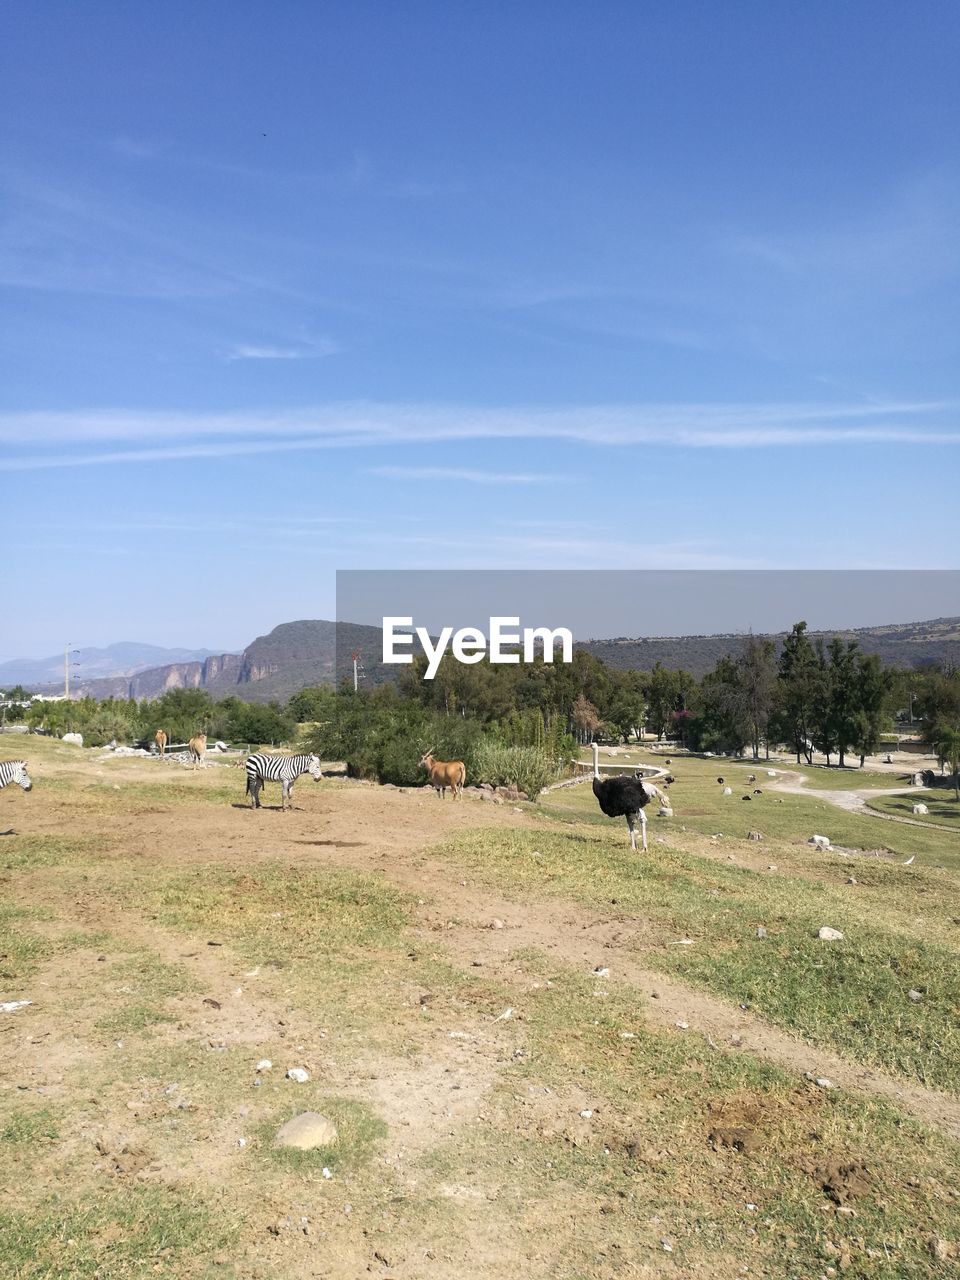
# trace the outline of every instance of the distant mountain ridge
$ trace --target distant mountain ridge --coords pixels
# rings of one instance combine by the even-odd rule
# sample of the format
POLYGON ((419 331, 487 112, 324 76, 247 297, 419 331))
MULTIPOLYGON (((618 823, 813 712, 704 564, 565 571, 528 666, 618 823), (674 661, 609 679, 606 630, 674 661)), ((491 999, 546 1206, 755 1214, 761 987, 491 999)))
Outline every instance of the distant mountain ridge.
MULTIPOLYGON (((219 699, 230 695, 249 701, 283 701, 305 686, 335 683, 352 675, 351 653, 358 652, 364 688, 395 679, 403 668, 383 665, 381 628, 326 620, 301 620, 282 624, 255 640, 240 653, 210 653, 106 678, 75 680, 76 693, 97 698, 155 698, 174 688, 203 688, 219 699)), ((684 668, 700 679, 725 655, 738 657, 749 636, 730 633, 698 636, 599 639, 577 642, 576 647, 591 653, 615 668, 649 670, 658 662, 669 668, 684 668)), ((865 652, 878 654, 885 665, 911 667, 942 663, 960 668, 960 618, 941 618, 932 620, 846 630, 809 632, 811 638, 827 641, 835 635, 856 640, 865 652)), ((62 687, 62 656, 58 677, 42 691, 58 692, 62 687)), ((16 683, 0 669, 0 685, 16 683)), ((37 690, 43 682, 23 680, 24 684, 37 690)), ((772 634, 779 647, 786 633, 772 634)), ((125 646, 110 646, 103 654, 125 646)))
MULTIPOLYGON (((741 656, 749 638, 747 634, 727 633, 696 636, 604 639, 590 640, 577 645, 617 669, 651 670, 658 661, 663 667, 685 669, 699 679, 713 669, 722 656, 741 656)), ((940 663, 960 667, 960 617, 850 629, 807 631, 811 641, 822 639, 825 643, 835 636, 857 641, 864 653, 877 654, 886 666, 915 667, 940 663)), ((787 633, 769 634, 779 647, 787 633)))
MULTIPOLYGON (((112 644, 104 648, 88 647, 71 652, 71 680, 81 680, 132 675, 140 671, 169 664, 202 660, 213 654, 213 650, 205 648, 165 647, 146 643, 127 641, 112 644)), ((41 659, 15 659, 0 664, 0 688, 21 684, 63 683, 64 669, 64 652, 41 659)))

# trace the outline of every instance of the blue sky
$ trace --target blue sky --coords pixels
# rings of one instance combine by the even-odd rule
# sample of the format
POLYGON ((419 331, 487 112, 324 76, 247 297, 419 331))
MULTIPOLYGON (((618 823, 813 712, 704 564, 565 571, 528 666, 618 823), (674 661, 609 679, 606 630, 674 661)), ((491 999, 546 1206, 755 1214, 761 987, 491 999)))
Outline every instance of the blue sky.
POLYGON ((97 4, 7 5, 0 20, 0 459, 5 580, 22 607, 0 621, 0 659, 128 638, 235 649, 280 621, 333 614, 335 568, 585 568, 956 567, 958 534, 960 171, 958 148, 960 9, 948 3, 508 4, 97 4))

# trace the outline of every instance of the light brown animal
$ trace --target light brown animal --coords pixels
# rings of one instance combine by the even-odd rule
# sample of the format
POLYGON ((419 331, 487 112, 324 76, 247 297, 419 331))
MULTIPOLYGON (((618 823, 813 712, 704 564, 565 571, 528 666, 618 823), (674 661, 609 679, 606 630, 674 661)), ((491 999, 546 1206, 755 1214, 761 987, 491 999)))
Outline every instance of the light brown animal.
POLYGON ((161 728, 156 731, 155 740, 160 756, 163 757, 165 753, 168 737, 165 731, 161 728))
POLYGON ((429 777, 429 782, 438 792, 438 796, 441 800, 445 798, 445 792, 448 787, 453 791, 454 798, 461 799, 466 777, 466 770, 463 761, 444 762, 435 759, 432 752, 426 752, 420 761, 420 765, 426 767, 429 777))
POLYGON ((198 767, 205 767, 204 759, 206 750, 206 734, 197 734, 188 741, 188 748, 194 769, 198 767))

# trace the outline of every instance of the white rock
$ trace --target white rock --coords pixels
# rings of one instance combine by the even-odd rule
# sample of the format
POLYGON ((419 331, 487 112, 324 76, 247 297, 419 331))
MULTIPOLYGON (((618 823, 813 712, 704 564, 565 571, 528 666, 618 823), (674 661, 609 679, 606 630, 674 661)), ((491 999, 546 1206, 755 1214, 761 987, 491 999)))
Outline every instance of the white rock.
POLYGON ((275 1140, 278 1145, 304 1150, 311 1150, 318 1147, 331 1145, 337 1141, 338 1135, 336 1127, 327 1117, 315 1112, 304 1112, 286 1122, 278 1131, 275 1140))
POLYGON ((82 747, 83 745, 83 736, 79 733, 65 733, 62 737, 63 742, 82 747))
POLYGON ((661 806, 658 811, 658 816, 661 817, 669 818, 673 817, 673 808, 666 806, 661 806))
POLYGON ((768 777, 777 777, 777 770, 768 769, 766 772, 768 777))
POLYGON ((292 1067, 286 1073, 285 1077, 298 1083, 305 1083, 310 1079, 309 1074, 305 1069, 298 1067, 292 1067))
POLYGON ((842 932, 830 926, 822 926, 818 933, 818 937, 822 940, 843 940, 844 936, 842 932))
POLYGON ((808 843, 822 849, 829 849, 831 846, 830 838, 823 835, 815 834, 809 838, 808 843))
POLYGON ((913 804, 912 811, 914 815, 920 816, 929 814, 929 810, 927 805, 922 803, 913 804))
POLYGON ((605 967, 598 967, 593 970, 594 977, 605 978, 609 976, 609 968, 605 967))
POLYGON ((724 796, 728 796, 732 795, 732 788, 725 786, 722 793, 724 796))
POLYGON ((259 1073, 271 1070, 273 1065, 271 1060, 264 1058, 257 1063, 255 1070, 259 1073))
POLYGON ((14 1013, 27 1006, 31 1005, 33 1002, 28 999, 6 1002, 0 1004, 0 1012, 7 1013, 14 1013))
POLYGON ((908 993, 908 997, 911 1002, 918 1003, 924 998, 921 992, 915 989, 911 989, 908 993))
POLYGON ((824 1077, 820 1077, 815 1080, 817 1086, 823 1089, 831 1089, 835 1088, 834 1083, 828 1078, 824 1077))

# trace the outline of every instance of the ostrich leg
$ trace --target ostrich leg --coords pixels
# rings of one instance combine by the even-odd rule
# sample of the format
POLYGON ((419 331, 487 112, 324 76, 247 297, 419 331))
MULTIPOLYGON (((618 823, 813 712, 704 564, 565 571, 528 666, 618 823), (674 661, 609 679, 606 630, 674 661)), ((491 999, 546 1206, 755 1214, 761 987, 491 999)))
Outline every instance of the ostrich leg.
POLYGON ((641 809, 640 814, 642 849, 645 853, 647 850, 647 820, 645 812, 641 809))

